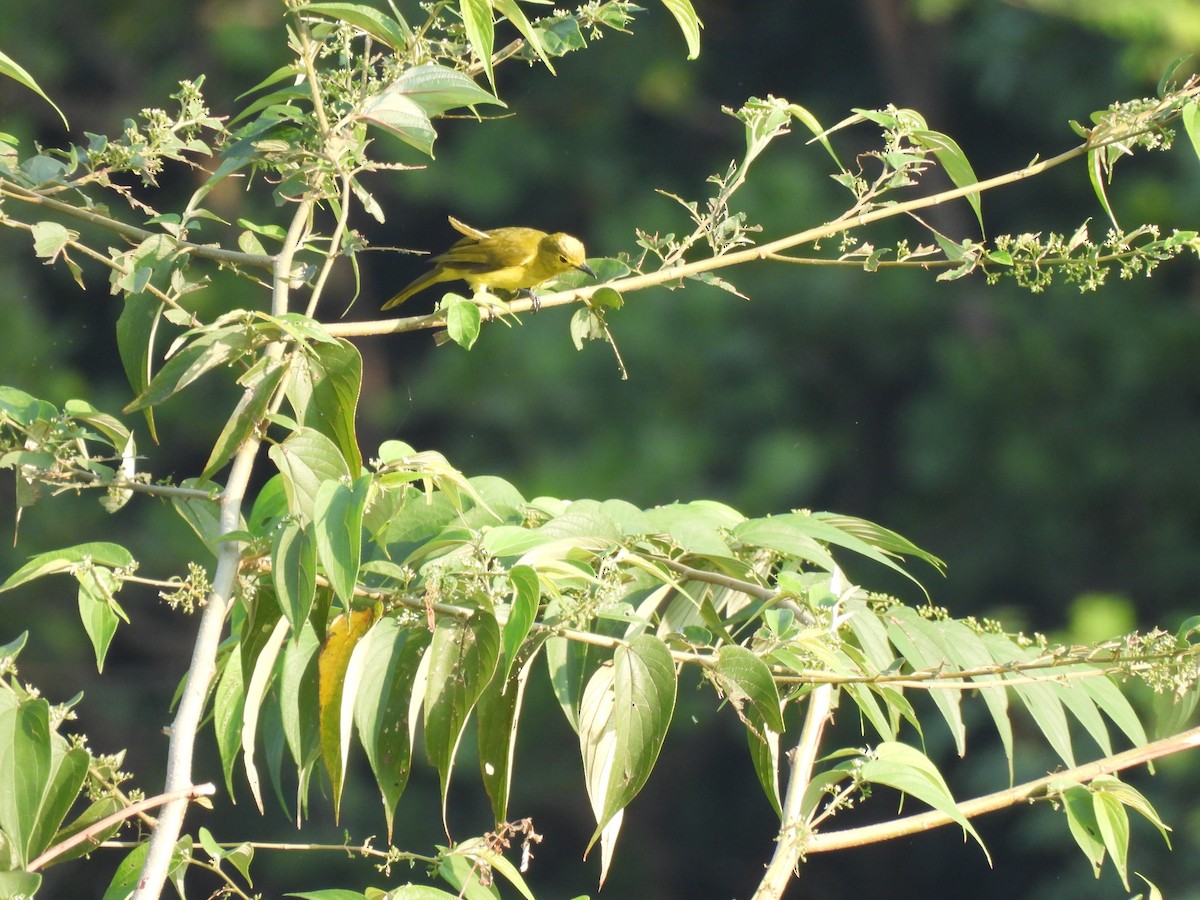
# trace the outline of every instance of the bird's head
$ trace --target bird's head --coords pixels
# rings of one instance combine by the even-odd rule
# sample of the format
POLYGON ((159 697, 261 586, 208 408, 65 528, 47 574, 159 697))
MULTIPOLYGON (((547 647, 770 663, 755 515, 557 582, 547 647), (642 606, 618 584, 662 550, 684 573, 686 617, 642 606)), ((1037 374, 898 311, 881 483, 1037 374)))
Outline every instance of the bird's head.
POLYGON ((547 235, 541 242, 539 250, 545 260, 549 261, 557 271, 566 271, 570 269, 577 269, 584 272, 594 278, 595 274, 586 262, 586 253, 583 243, 573 236, 561 232, 547 235))

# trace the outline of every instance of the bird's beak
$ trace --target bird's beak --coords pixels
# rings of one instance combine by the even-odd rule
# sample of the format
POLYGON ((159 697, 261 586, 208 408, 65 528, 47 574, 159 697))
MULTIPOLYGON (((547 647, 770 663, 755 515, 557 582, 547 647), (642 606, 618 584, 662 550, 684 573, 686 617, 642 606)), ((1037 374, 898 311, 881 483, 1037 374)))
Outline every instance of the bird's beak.
POLYGON ((576 267, 594 279, 597 277, 594 271, 585 262, 576 267))

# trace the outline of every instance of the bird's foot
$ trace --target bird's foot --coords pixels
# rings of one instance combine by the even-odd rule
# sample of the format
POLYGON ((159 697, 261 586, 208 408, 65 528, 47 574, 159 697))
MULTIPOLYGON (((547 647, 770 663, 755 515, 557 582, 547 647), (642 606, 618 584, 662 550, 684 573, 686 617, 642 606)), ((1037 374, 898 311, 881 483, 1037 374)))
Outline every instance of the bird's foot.
POLYGON ((528 298, 531 302, 531 306, 532 312, 537 313, 541 307, 541 301, 539 296, 534 290, 526 288, 518 291, 517 296, 523 296, 528 298))

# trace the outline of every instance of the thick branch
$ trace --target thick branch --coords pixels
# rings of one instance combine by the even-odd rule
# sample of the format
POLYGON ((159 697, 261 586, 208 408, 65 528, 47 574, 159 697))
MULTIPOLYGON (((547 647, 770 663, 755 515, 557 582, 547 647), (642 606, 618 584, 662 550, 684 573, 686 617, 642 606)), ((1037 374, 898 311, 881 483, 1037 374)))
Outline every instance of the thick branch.
MULTIPOLYGON (((216 671, 216 659, 225 617, 235 595, 237 577, 242 563, 243 545, 236 540, 221 543, 212 589, 201 617, 187 678, 171 731, 165 792, 178 790, 190 783, 194 747, 209 687, 216 671)), ((165 883, 174 846, 182 829, 186 800, 178 800, 165 805, 151 839, 138 887, 132 896, 134 900, 157 900, 165 883)), ((256 429, 235 454, 220 506, 220 531, 227 534, 238 530, 241 510, 262 438, 256 429)), ((273 313, 286 313, 289 293, 288 277, 296 249, 307 226, 312 210, 312 201, 306 200, 298 204, 274 270, 273 313)), ((283 345, 277 341, 264 351, 270 355, 282 355, 283 345)))

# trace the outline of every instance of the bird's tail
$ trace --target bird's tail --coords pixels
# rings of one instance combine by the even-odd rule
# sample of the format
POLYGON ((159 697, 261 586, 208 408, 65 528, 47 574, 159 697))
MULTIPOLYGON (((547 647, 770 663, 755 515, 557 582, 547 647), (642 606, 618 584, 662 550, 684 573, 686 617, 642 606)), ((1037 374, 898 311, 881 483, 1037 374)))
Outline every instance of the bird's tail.
POLYGON ((435 269, 412 282, 381 306, 381 310, 387 310, 401 304, 414 295, 432 285, 444 279, 439 269, 435 269))

